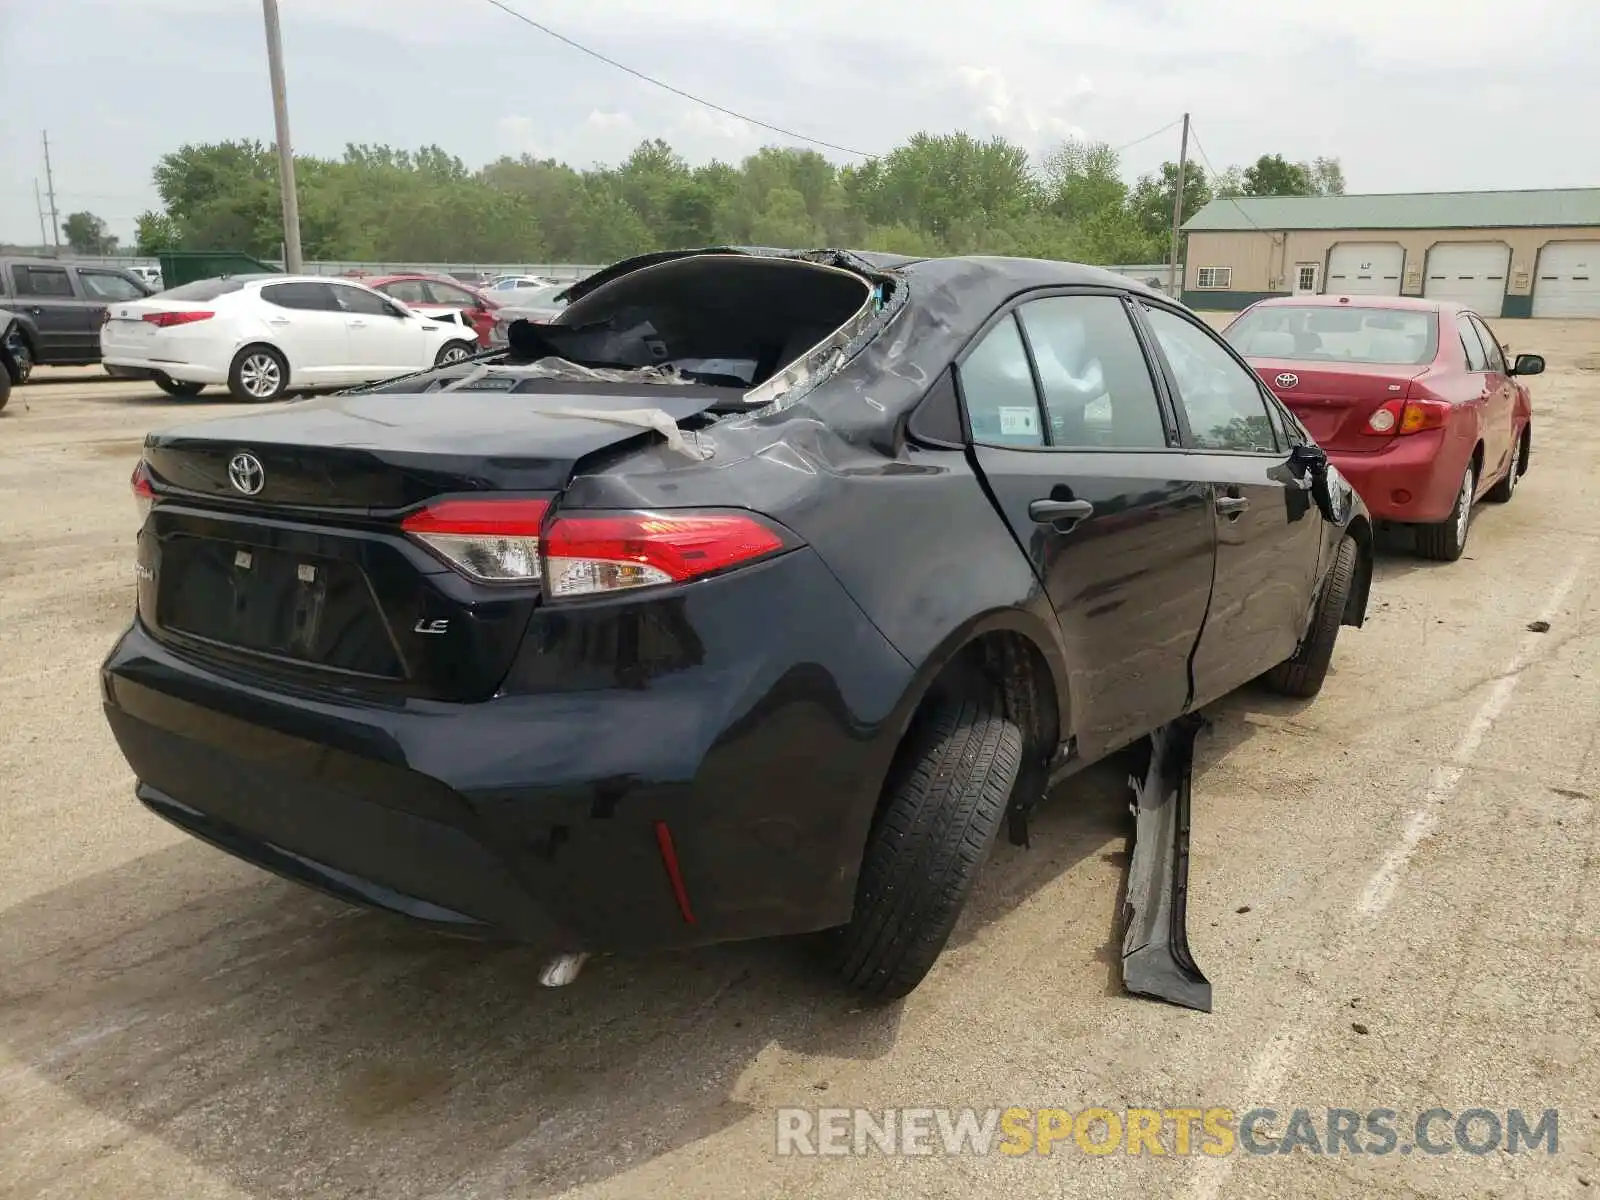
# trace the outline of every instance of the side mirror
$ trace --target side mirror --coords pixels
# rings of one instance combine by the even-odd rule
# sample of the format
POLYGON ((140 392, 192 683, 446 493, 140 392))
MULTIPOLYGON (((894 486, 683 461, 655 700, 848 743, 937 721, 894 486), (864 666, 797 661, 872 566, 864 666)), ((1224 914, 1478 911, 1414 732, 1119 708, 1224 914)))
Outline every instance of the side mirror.
POLYGON ((1509 374, 1516 376, 1529 376, 1541 374, 1545 369, 1545 360, 1541 355, 1533 354, 1517 354, 1509 374))

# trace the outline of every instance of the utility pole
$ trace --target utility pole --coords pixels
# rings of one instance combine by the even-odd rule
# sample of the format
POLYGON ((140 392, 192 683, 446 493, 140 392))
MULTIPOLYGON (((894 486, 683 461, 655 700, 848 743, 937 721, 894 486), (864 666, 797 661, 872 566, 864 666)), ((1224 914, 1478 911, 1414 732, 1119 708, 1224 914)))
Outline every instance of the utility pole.
POLYGON ((292 274, 303 272, 296 186, 286 98, 286 91, 277 0, 263 0, 263 4, 278 153, 285 250, 285 271, 292 274))
POLYGON ((60 252, 60 233, 59 214, 57 209, 49 151, 48 135, 46 130, 43 135, 44 156, 46 172, 47 185, 50 207, 50 224, 53 246, 58 257, 60 252))
POLYGON ((1180 234, 1184 196, 1186 188, 1187 146, 1189 138, 1190 116, 1187 112, 1183 114, 1182 135, 1176 185, 1171 240, 1169 285, 1174 298, 1181 299, 1182 288, 1178 273, 1180 234))
POLYGON ((41 239, 40 247, 43 251, 49 244, 49 238, 47 233, 44 208, 37 177, 33 181, 40 227, 41 239))

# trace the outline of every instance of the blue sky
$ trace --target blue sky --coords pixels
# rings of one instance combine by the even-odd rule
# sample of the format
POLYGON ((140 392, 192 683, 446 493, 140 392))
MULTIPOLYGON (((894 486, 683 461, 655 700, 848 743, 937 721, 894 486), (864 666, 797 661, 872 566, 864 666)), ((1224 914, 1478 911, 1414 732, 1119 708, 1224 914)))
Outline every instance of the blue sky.
MULTIPOLYGON (((738 111, 851 148, 879 153, 919 129, 1004 134, 1042 153, 1066 134, 1125 143, 1190 110, 1205 154, 1217 170, 1267 151, 1341 157, 1353 192, 1600 185, 1600 141, 1591 131, 1600 58, 1600 5, 1593 0, 1521 0, 1513 7, 1479 0, 1010 0, 980 4, 933 0, 743 0, 506 0, 511 5, 608 55, 738 111)), ((439 143, 475 167, 501 154, 553 155, 581 165, 619 160, 641 137, 664 136, 693 161, 736 158, 782 138, 686 102, 593 61, 479 0, 281 0, 294 145, 302 153, 337 155, 347 142, 439 143)), ((149 176, 157 156, 186 142, 274 136, 258 0, 0 0, 0 153, 0 240, 38 239, 32 180, 43 177, 40 132, 49 129, 60 212, 93 210, 126 240, 138 212, 157 203, 149 176)), ((1129 177, 1176 156, 1176 130, 1125 154, 1129 177)))

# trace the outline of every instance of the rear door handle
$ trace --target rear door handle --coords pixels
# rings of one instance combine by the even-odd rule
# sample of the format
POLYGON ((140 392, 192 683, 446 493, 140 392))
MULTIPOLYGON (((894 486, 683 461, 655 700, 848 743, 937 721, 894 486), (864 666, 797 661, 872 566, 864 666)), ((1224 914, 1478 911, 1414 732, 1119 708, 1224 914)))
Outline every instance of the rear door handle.
POLYGON ((352 319, 347 322, 350 327, 364 328, 367 324, 364 320, 358 319, 352 319))
POLYGON ((290 318, 282 317, 274 317, 268 319, 268 324, 275 326, 285 326, 291 324, 290 318))
POLYGON ((1221 496, 1216 499, 1216 509, 1219 513, 1235 518, 1249 507, 1249 499, 1244 497, 1221 496))
POLYGON ((1094 515, 1094 504, 1084 500, 1066 500, 1036 499, 1030 503, 1028 511, 1031 519, 1040 524, 1052 524, 1065 521, 1080 521, 1094 515))

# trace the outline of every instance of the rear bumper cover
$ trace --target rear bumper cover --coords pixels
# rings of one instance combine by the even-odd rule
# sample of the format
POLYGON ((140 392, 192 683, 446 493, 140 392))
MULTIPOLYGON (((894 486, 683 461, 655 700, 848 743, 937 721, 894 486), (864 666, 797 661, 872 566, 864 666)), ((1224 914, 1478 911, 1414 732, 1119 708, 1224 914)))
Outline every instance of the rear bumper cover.
POLYGON ((169 361, 135 356, 113 350, 102 354, 101 360, 103 364, 141 373, 145 378, 152 378, 159 373, 178 381, 212 384, 222 384, 228 381, 227 370, 190 362, 169 361))
POLYGON ((1396 522, 1433 523, 1445 520, 1451 512, 1471 448, 1435 430, 1393 439, 1385 448, 1369 453, 1328 452, 1330 460, 1357 490, 1374 518, 1396 522), (1409 500, 1396 496, 1397 492, 1409 494, 1409 500))
MULTIPOLYGON (((690 601, 674 599, 701 640, 695 663, 635 686, 510 695, 518 677, 540 679, 543 666, 518 664, 501 695, 476 705, 421 701, 382 703, 286 691, 286 685, 199 660, 154 638, 137 620, 113 650, 101 672, 106 719, 138 780, 138 799, 173 823, 245 860, 330 893, 467 935, 510 938, 558 951, 639 949, 817 930, 848 920, 865 832, 898 735, 898 706, 912 673, 811 552, 802 549, 766 566, 696 586, 690 601), (680 911, 658 838, 657 822, 669 828, 693 918, 680 911), (770 602, 797 592, 810 602, 803 618, 774 622, 770 602)), ((608 606, 584 605, 542 617, 570 625, 561 641, 602 642, 608 606)), ((548 631, 530 627, 528 655, 549 658, 548 631)))

